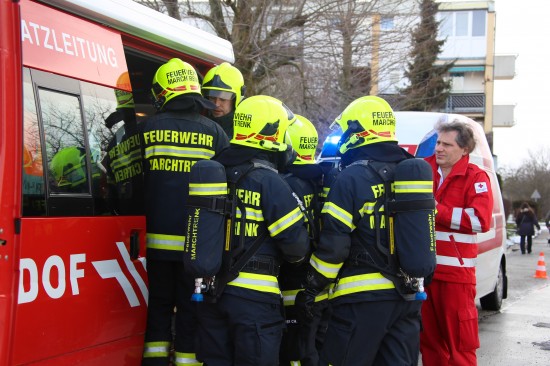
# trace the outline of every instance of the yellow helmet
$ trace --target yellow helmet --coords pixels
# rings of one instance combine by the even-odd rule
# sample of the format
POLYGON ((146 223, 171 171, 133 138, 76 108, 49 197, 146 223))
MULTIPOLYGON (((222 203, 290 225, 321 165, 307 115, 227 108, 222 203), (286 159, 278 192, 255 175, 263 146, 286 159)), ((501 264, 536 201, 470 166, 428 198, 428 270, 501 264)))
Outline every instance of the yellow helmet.
POLYGON ((226 62, 221 64, 210 69, 205 76, 202 83, 202 92, 205 97, 215 97, 235 101, 235 107, 239 104, 244 96, 245 90, 243 75, 237 68, 226 62))
POLYGON ((295 119, 294 114, 279 100, 270 96, 258 95, 244 99, 237 107, 234 114, 234 132, 230 143, 271 151, 286 151, 289 146, 284 142, 286 133, 288 127, 295 119))
POLYGON ((133 95, 130 91, 132 90, 129 74, 128 72, 123 72, 119 77, 116 84, 118 89, 115 89, 115 94, 117 101, 117 105, 116 109, 127 108, 134 108, 135 106, 134 102, 133 95))
POLYGON ((395 134, 395 126, 396 120, 391 106, 382 98, 375 96, 364 96, 350 103, 331 125, 331 129, 336 125, 340 126, 343 132, 342 136, 339 142, 339 151, 342 154, 351 149, 374 143, 392 141, 397 141, 395 134))
POLYGON ((289 126, 287 134, 289 135, 292 146, 297 155, 293 164, 300 165, 311 164, 315 164, 315 156, 318 143, 318 133, 313 123, 306 118, 300 115, 296 115, 296 120, 289 126))
POLYGON ((178 58, 173 58, 166 63, 160 66, 153 78, 153 85, 151 90, 153 95, 155 107, 160 109, 170 100, 177 96, 185 94, 201 94, 201 88, 196 71, 190 63, 185 62, 178 58))
POLYGON ((87 178, 86 169, 85 153, 83 149, 72 146, 63 149, 56 153, 51 160, 50 167, 58 187, 61 188, 73 188, 85 183, 87 178))

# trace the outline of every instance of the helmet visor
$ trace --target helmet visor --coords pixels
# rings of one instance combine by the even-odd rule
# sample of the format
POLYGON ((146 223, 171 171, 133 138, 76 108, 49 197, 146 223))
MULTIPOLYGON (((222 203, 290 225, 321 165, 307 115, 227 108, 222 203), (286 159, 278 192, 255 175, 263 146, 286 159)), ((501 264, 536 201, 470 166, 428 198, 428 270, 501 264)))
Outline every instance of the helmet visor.
POLYGON ((208 98, 218 98, 226 100, 231 100, 235 98, 235 94, 231 92, 219 90, 207 89, 203 89, 204 96, 208 98))

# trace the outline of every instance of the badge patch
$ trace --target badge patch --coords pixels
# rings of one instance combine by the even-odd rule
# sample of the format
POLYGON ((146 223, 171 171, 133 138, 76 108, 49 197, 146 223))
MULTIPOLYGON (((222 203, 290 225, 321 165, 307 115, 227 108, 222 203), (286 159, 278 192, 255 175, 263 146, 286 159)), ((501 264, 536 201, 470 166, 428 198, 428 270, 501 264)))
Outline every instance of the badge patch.
POLYGON ((476 182, 474 185, 476 193, 477 194, 485 192, 488 192, 487 183, 485 182, 476 182))

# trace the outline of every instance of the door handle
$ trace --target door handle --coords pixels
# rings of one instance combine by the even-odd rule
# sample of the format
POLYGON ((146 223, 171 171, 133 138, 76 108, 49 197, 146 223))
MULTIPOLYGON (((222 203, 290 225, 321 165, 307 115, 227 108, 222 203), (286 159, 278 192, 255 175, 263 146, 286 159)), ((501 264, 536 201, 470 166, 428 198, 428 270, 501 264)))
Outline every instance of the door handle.
POLYGON ((139 255, 139 231, 137 230, 132 230, 130 234, 130 251, 129 249, 130 258, 133 260, 137 259, 139 255))

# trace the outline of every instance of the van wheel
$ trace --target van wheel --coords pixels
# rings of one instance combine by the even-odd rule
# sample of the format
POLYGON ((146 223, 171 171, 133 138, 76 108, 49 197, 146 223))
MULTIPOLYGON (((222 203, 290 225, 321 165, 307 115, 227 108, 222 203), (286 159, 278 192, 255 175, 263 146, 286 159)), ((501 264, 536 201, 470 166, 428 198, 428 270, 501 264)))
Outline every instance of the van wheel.
POLYGON ((499 267, 499 271, 496 284, 494 290, 490 293, 480 298, 481 308, 484 310, 493 310, 497 311, 501 309, 503 299, 505 295, 506 279, 505 277, 502 262, 499 267))

